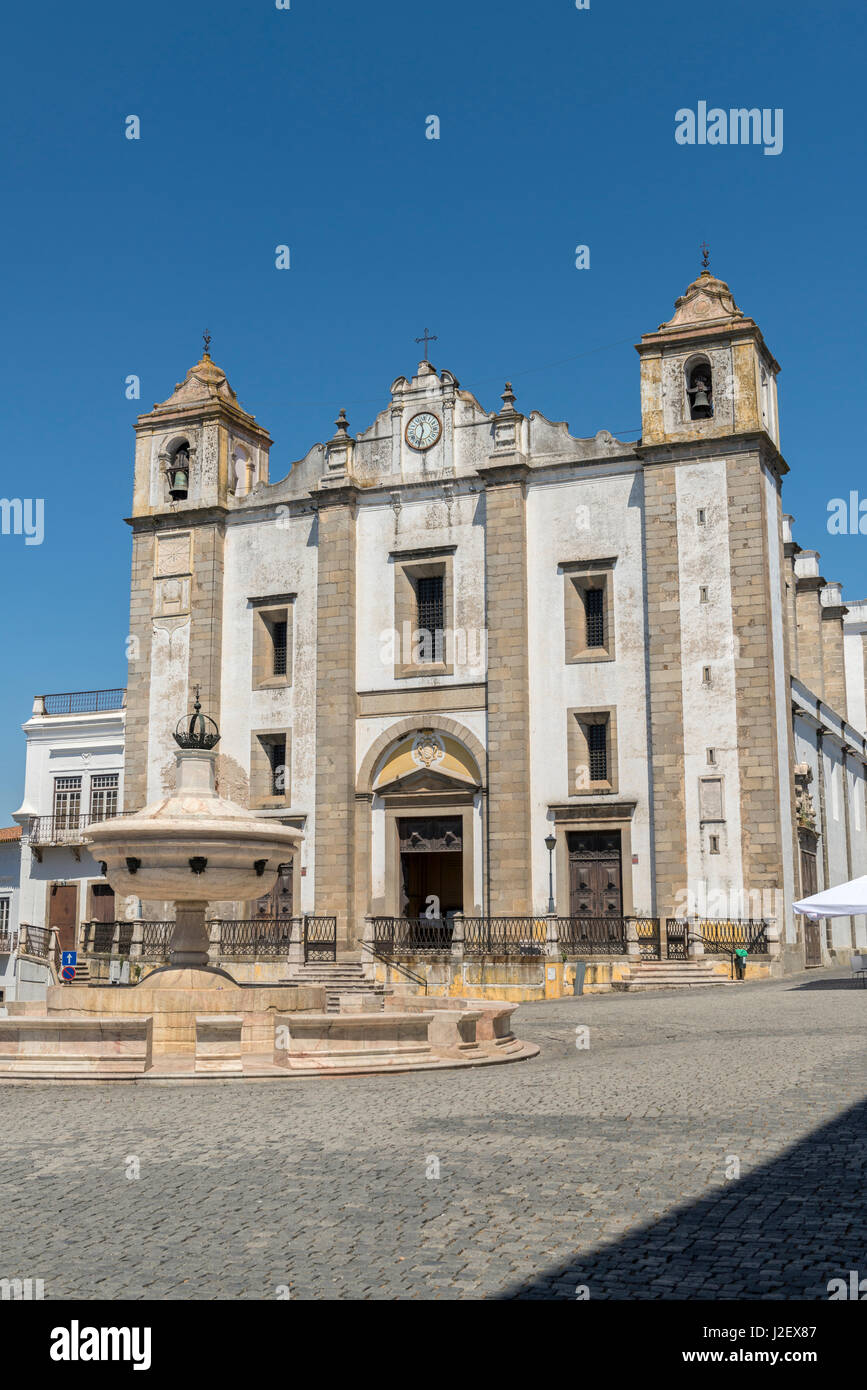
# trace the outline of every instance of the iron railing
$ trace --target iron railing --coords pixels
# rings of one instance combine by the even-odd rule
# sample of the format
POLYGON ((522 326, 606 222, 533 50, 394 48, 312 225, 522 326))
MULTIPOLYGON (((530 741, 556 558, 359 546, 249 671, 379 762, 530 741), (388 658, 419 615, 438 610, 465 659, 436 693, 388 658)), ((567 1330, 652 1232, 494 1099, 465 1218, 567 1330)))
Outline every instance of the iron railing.
POLYGON ((211 922, 212 934, 212 943, 218 947, 220 956, 240 958, 251 957, 288 957, 293 918, 258 917, 251 919, 215 919, 211 922), (213 931, 214 926, 219 929, 215 939, 213 931))
POLYGON ((121 921, 103 922, 83 922, 81 930, 82 948, 84 952, 94 954, 106 954, 129 955, 136 923, 126 920, 121 921))
POLYGON ((2 933, 0 936, 0 954, 7 954, 13 952, 15 948, 16 938, 14 933, 2 933))
POLYGON ((175 921, 145 921, 141 923, 142 928, 141 955, 142 960, 154 960, 163 961, 168 959, 168 952, 169 944, 175 925, 175 921))
POLYGON ((21 949, 27 953, 42 959, 49 959, 50 945, 52 932, 50 928, 42 928, 27 924, 21 924, 21 949))
POLYGON ((45 695, 41 697, 44 713, 48 715, 66 715, 78 713, 94 713, 120 709, 124 706, 125 688, 79 692, 72 692, 45 695))
POLYGON ((546 954, 547 922, 546 917, 464 917, 464 957, 479 957, 542 956, 546 954))
POLYGON ((679 919, 667 919, 666 926, 666 958, 670 960, 687 960, 690 933, 687 921, 679 919))
POLYGON ((559 945, 562 951, 570 955, 625 955, 627 951, 627 917, 574 916, 558 918, 559 945))
POLYGON ((769 925, 768 919, 703 919, 695 917, 684 919, 667 919, 667 932, 687 930, 690 939, 699 939, 703 944, 705 954, 729 954, 738 949, 746 949, 751 955, 769 955, 767 932, 769 925))
POLYGON ((303 919, 304 961, 336 961, 337 921, 336 916, 315 916, 305 915, 303 919))
POLYGON ((639 947, 639 957, 643 959, 656 960, 660 959, 660 919, 651 917, 635 917, 635 921, 639 947))
POLYGON ((437 954, 446 956, 450 954, 453 925, 449 919, 433 918, 376 917, 373 922, 373 945, 376 951, 394 957, 421 954, 437 954))

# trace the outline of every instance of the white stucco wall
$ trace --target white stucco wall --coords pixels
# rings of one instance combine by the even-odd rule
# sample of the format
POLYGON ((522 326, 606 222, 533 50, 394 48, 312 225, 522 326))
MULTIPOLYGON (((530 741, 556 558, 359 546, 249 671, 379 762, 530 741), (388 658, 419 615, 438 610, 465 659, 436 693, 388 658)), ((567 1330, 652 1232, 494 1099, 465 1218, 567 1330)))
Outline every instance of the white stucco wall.
MULTIPOLYGON (((637 804, 631 828, 632 850, 638 864, 623 863, 623 875, 632 874, 634 904, 639 911, 649 911, 652 898, 648 809, 649 796, 645 664, 643 558, 643 485, 640 473, 617 471, 617 465, 556 474, 551 481, 535 480, 527 495, 528 627, 530 700, 532 885, 534 911, 545 912, 548 895, 548 854, 543 840, 552 831, 547 806, 573 801, 579 814, 583 798, 570 794, 567 747, 567 709, 617 707, 618 789, 611 801, 635 800, 637 804), (599 559, 617 557, 613 572, 616 660, 567 664, 565 648, 564 574, 557 567, 562 562, 599 559)), ((569 914, 569 903, 557 903, 560 914, 569 914)))

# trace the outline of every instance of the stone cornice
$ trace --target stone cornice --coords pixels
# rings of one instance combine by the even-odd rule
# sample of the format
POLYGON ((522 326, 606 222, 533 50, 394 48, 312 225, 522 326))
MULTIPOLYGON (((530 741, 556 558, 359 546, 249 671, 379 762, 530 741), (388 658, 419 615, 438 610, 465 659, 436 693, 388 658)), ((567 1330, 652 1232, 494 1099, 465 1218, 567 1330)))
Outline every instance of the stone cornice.
POLYGON ((125 523, 129 525, 136 533, 149 531, 174 530, 197 526, 223 523, 230 514, 225 507, 214 506, 203 508, 191 508, 175 513, 150 513, 124 518, 125 523))
POLYGON ((698 459, 710 458, 728 453, 758 453, 760 462, 768 467, 780 480, 790 469, 768 434, 763 430, 719 436, 705 440, 669 441, 659 444, 645 445, 638 441, 635 446, 635 455, 646 464, 673 464, 694 462, 698 459))
POLYGON ((531 471, 526 456, 518 451, 499 456, 490 456, 487 463, 478 465, 477 474, 483 480, 486 487, 493 487, 523 483, 531 471))
POLYGON ((586 798, 566 803, 550 803, 547 808, 553 815, 555 823, 579 820, 628 820, 633 818, 637 805, 637 800, 625 800, 621 798, 613 798, 606 800, 586 798))

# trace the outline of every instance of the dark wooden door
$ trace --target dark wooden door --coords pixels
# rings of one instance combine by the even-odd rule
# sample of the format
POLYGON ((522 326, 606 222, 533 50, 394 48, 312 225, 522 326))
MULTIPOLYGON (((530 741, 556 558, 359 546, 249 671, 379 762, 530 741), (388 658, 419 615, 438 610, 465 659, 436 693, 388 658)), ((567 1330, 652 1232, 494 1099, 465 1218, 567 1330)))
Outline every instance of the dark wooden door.
POLYGON ((569 856, 570 912, 571 916, 622 916, 622 877, 620 831, 615 831, 568 832, 567 843, 569 856))
POLYGON ((106 923, 115 922, 115 895, 113 889, 107 884, 94 884, 92 888, 91 913, 91 919, 96 922, 106 923))
MULTIPOLYGON (((804 917, 805 963, 806 968, 822 966, 820 922, 804 917)), ((802 898, 813 896, 817 891, 817 857, 815 852, 800 848, 802 898)))
POLYGON ((58 930, 60 950, 76 950, 77 887, 73 885, 52 884, 50 889, 49 910, 49 926, 58 930))
POLYGON ((293 890, 294 872, 293 861, 280 866, 276 883, 272 891, 255 902, 252 915, 256 917, 275 918, 290 918, 293 914, 293 890))

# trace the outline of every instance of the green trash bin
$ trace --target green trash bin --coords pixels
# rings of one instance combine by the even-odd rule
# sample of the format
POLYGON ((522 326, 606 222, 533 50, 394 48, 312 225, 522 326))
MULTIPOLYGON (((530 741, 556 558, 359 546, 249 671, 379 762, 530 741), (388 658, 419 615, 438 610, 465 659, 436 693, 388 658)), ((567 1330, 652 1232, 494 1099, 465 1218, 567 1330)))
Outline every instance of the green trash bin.
POLYGON ((735 950, 736 978, 742 980, 745 978, 745 974, 748 955, 748 951, 742 947, 735 950))

